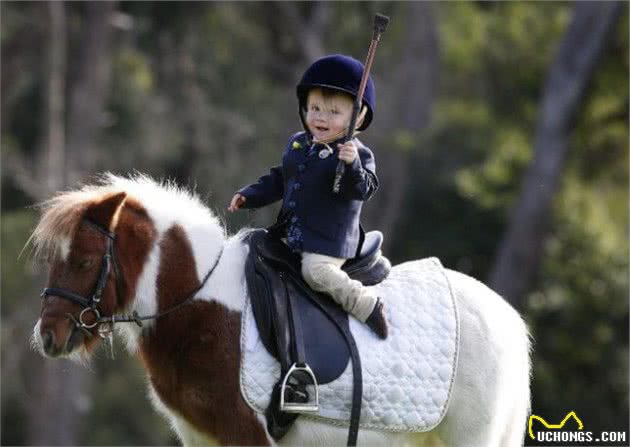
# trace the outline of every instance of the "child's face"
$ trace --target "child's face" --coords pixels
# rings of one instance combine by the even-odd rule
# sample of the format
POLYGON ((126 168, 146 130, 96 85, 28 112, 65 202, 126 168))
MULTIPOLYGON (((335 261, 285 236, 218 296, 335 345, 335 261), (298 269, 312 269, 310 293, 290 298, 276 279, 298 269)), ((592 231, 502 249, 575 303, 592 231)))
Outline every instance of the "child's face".
POLYGON ((351 118, 353 106, 352 98, 348 95, 341 93, 333 93, 324 95, 321 89, 314 89, 309 92, 307 99, 306 125, 316 140, 321 141, 326 141, 339 138, 346 132, 351 118))

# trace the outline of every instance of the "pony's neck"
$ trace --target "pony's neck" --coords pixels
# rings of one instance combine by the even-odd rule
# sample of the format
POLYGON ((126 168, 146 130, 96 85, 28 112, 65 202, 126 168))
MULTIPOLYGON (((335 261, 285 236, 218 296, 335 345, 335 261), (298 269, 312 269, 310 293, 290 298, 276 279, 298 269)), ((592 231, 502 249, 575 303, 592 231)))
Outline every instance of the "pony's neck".
MULTIPOLYGON (((240 313, 244 308, 245 301, 247 296, 247 287, 245 279, 245 263, 248 252, 248 247, 244 244, 239 234, 223 241, 222 253, 218 263, 214 271, 203 288, 197 293, 196 298, 205 301, 215 301, 225 306, 226 308, 240 313)), ((213 268, 210 265, 208 269, 213 268)))
MULTIPOLYGON (((208 246, 208 257, 202 261, 213 271, 207 282, 190 303, 157 320, 151 329, 142 333, 138 342, 138 353, 149 375, 153 389, 161 401, 201 432, 211 435, 222 445, 260 445, 268 443, 264 428, 257 419, 255 414, 242 400, 239 386, 241 313, 246 295, 244 264, 247 251, 240 238, 236 237, 217 246, 208 246), (225 412, 225 407, 233 407, 230 412, 225 412)), ((159 311, 164 312, 182 302, 185 297, 173 299, 187 287, 198 287, 208 271, 199 274, 198 261, 183 229, 175 227, 167 232, 160 245, 162 252, 156 284, 159 311)))
MULTIPOLYGON (((189 293, 199 286, 209 271, 216 265, 215 269, 202 289, 196 294, 195 298, 207 301, 218 301, 229 309, 239 311, 243 308, 245 296, 245 287, 238 287, 244 280, 243 274, 246 249, 238 237, 226 240, 222 229, 214 225, 195 225, 185 227, 177 223, 167 228, 156 225, 158 235, 147 257, 135 289, 135 295, 127 312, 136 312, 140 315, 154 315, 167 310, 189 297, 189 293)), ((125 339, 128 350, 133 353, 137 351, 140 338, 144 331, 150 331, 154 325, 154 320, 148 320, 142 329, 134 325, 118 325, 117 330, 125 339)))
POLYGON ((195 300, 192 305, 184 307, 179 315, 169 315, 157 322, 154 331, 143 336, 140 346, 139 355, 149 376, 152 388, 161 403, 173 413, 183 418, 199 432, 211 436, 220 445, 265 445, 270 444, 263 425, 244 401, 240 393, 239 371, 240 367, 240 332, 241 313, 230 310, 216 301, 195 300))

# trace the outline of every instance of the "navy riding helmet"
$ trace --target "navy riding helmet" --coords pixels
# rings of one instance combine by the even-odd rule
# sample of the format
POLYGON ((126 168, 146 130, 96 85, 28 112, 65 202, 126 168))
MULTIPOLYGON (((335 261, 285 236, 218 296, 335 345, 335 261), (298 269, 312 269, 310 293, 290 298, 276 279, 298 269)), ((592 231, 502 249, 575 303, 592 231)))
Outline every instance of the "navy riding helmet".
MULTIPOLYGON (((314 62, 305 72, 297 87, 297 94, 299 102, 299 114, 305 129, 307 129, 304 113, 309 89, 321 87, 348 93, 356 100, 364 67, 362 63, 351 57, 338 54, 323 57, 314 62)), ((375 92, 373 80, 369 76, 362 101, 367 108, 366 116, 358 130, 365 130, 371 123, 375 106, 375 92)))

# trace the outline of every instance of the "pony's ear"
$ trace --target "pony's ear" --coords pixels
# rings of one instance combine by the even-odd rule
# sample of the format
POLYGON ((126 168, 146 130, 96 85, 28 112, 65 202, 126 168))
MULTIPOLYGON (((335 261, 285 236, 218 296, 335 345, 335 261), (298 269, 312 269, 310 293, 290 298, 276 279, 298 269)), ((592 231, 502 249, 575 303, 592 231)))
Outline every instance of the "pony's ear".
POLYGON ((85 217, 93 221, 93 222, 106 229, 112 230, 115 225, 116 218, 118 214, 118 211, 128 195, 124 192, 120 192, 112 195, 91 206, 86 210, 85 217))

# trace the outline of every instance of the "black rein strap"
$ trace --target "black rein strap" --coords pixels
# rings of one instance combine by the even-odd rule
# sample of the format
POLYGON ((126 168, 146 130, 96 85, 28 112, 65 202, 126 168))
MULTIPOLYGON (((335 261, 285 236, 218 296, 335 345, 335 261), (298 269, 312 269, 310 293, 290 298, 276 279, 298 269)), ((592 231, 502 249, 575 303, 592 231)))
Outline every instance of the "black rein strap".
POLYGON ((188 295, 183 301, 167 310, 163 312, 151 315, 141 316, 135 311, 130 315, 121 315, 123 316, 114 315, 110 317, 102 317, 99 321, 99 323, 111 323, 113 324, 121 322, 133 322, 142 328, 142 321, 160 318, 177 310, 191 302, 196 294, 203 288, 216 268, 223 253, 223 246, 214 264, 208 272, 201 283, 192 291, 188 295))

